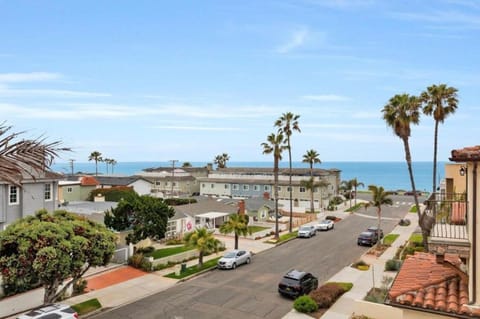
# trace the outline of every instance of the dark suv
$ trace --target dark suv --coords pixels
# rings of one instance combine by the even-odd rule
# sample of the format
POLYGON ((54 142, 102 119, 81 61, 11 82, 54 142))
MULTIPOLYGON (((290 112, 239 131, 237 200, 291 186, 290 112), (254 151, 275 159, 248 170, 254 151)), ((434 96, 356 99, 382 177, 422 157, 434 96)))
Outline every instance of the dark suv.
POLYGON ((295 298, 302 295, 307 294, 318 287, 318 279, 310 273, 297 270, 293 269, 286 273, 283 277, 278 285, 278 291, 282 296, 286 296, 290 297, 295 298))
POLYGON ((366 231, 372 232, 376 233, 378 238, 382 239, 384 236, 383 230, 378 228, 377 226, 371 226, 369 227, 368 227, 366 231))
POLYGON ((358 236, 357 241, 357 245, 362 245, 373 246, 378 241, 377 234, 374 232, 368 231, 364 231, 358 236))

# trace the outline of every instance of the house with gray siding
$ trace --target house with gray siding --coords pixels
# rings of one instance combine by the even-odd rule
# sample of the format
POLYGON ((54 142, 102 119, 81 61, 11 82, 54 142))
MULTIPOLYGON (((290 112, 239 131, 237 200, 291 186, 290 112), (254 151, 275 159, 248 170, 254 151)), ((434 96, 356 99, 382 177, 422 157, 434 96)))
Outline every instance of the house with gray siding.
POLYGON ((58 203, 58 183, 64 176, 50 171, 39 171, 34 173, 35 179, 26 173, 22 176, 19 187, 0 180, 0 230, 4 230, 7 226, 16 220, 33 214, 40 209, 44 209, 51 211, 57 209, 58 203))

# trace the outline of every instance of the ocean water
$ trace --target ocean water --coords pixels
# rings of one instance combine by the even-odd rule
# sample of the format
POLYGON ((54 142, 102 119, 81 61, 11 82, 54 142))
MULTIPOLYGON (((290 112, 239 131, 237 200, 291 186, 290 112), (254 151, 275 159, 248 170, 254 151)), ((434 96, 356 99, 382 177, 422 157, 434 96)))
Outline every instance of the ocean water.
MULTIPOLYGON (((406 162, 323 162, 314 166, 317 168, 330 169, 332 168, 341 170, 341 180, 349 180, 355 178, 366 186, 358 189, 365 189, 370 185, 382 186, 387 190, 411 190, 411 185, 406 162)), ((432 162, 412 162, 413 166, 416 190, 431 191, 432 187, 432 174, 433 166, 432 162)), ((133 175, 147 168, 162 167, 172 167, 172 162, 118 162, 114 167, 113 174, 118 175, 133 175)), ((95 174, 95 162, 73 162, 73 169, 74 173, 80 172, 85 173, 95 174)), ((273 162, 227 162, 227 167, 272 167, 273 162)), ((65 174, 70 174, 72 170, 70 163, 56 163, 52 165, 52 170, 65 174)), ((437 171, 437 187, 440 183, 440 179, 444 178, 444 166, 446 162, 438 162, 437 171)), ((107 174, 105 163, 98 163, 98 174, 107 174)), ((308 164, 301 162, 293 162, 291 167, 300 168, 309 168, 308 164)), ((202 167, 206 166, 207 162, 190 162, 195 167, 202 167)), ((288 162, 282 161, 279 166, 286 168, 288 167, 288 162)), ((110 165, 108 169, 108 174, 112 174, 110 165)), ((176 163, 176 167, 182 164, 176 163)))

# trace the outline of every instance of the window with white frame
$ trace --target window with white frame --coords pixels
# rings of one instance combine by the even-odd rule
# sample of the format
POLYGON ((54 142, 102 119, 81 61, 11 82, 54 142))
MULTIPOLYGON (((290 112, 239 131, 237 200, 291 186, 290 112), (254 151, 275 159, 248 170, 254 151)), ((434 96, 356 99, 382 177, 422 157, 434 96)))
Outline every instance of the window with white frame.
POLYGON ((287 189, 288 193, 289 191, 290 193, 291 187, 288 186, 287 189))
POLYGON ((304 193, 306 190, 306 188, 304 187, 300 187, 299 191, 302 193, 304 193))
POLYGON ((268 185, 264 185, 264 191, 270 191, 270 186, 268 185))
POLYGON ((229 184, 224 184, 224 189, 228 189, 229 188, 229 184))
POLYGON ((281 191, 282 190, 281 186, 277 186, 277 191, 281 191))
POLYGON ((243 189, 244 191, 248 191, 249 189, 249 185, 243 185, 243 189))
POLYGON ((155 181, 155 186, 161 186, 161 181, 155 181))
POLYGON ((260 185, 254 185, 254 191, 260 191, 260 185))
POLYGON ((19 200, 19 196, 18 192, 19 188, 16 186, 11 185, 10 187, 9 185, 9 204, 18 204, 19 200))
POLYGON ((48 201, 51 200, 52 200, 52 185, 50 184, 45 184, 44 187, 44 199, 48 201))
POLYGON ((213 189, 215 186, 215 184, 211 183, 213 184, 210 184, 211 189, 213 189))
POLYGON ((237 184, 233 184, 233 185, 232 189, 235 190, 239 190, 239 185, 237 184))
POLYGON ((71 187, 67 187, 67 193, 72 193, 73 192, 73 188, 71 187))

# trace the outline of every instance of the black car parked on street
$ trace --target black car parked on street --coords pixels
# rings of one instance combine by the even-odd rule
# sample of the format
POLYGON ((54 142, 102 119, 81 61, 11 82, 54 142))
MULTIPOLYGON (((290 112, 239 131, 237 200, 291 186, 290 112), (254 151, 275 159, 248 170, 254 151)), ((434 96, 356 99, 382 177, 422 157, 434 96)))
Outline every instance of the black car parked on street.
POLYGON ((307 294, 313 290, 317 289, 318 285, 318 279, 310 273, 293 269, 286 273, 283 277, 278 285, 278 292, 283 296, 287 296, 292 298, 296 298, 302 295, 307 294))

